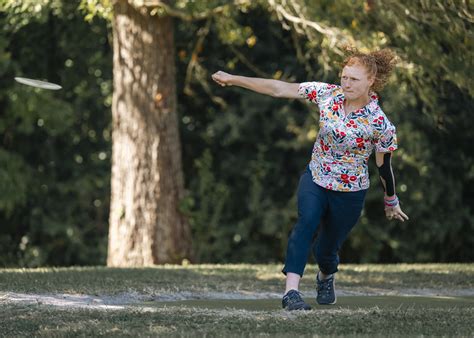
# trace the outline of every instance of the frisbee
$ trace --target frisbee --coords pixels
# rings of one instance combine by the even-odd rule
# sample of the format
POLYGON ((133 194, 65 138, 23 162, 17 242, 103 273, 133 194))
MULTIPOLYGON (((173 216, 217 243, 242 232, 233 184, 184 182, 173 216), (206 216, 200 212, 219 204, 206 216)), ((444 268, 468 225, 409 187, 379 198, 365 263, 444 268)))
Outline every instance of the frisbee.
POLYGON ((19 83, 35 87, 43 89, 56 90, 58 90, 62 88, 60 85, 52 83, 45 81, 38 80, 20 77, 15 77, 14 79, 19 83))

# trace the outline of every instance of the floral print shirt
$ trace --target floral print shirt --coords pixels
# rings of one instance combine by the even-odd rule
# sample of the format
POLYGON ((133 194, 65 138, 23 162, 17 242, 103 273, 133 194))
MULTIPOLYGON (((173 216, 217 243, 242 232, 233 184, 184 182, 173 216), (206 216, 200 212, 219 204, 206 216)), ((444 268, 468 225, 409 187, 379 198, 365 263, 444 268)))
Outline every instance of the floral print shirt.
POLYGON ((344 94, 341 86, 319 82, 304 82, 299 85, 298 94, 302 97, 319 106, 320 116, 319 125, 320 129, 313 150, 309 166, 315 183, 327 189, 346 192, 367 189, 369 184, 368 160, 374 149, 378 152, 390 152, 397 149, 396 129, 381 109, 378 103, 378 96, 374 93, 370 93, 371 101, 365 106, 346 115, 344 111, 344 94))

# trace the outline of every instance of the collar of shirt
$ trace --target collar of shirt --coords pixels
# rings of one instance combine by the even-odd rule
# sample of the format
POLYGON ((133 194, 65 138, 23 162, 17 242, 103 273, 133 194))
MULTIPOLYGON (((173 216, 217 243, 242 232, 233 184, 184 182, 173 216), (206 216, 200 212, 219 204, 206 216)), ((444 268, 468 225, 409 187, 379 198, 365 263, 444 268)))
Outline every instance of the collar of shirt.
POLYGON ((344 110, 344 103, 345 97, 343 92, 342 87, 338 86, 336 90, 335 97, 333 104, 340 106, 335 109, 340 111, 341 117, 345 119, 347 117, 352 114, 359 114, 365 115, 367 112, 367 115, 376 110, 379 106, 378 102, 379 100, 378 95, 374 92, 369 92, 370 102, 365 106, 351 112, 347 113, 344 110), (341 111, 338 109, 343 109, 341 111))

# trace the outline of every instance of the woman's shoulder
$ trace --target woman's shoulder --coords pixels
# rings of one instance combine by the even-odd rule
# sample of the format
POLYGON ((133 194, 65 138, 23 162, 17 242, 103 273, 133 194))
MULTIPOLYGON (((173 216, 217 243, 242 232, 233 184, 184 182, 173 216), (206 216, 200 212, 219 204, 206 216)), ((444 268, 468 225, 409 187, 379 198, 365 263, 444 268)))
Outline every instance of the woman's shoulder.
POLYGON ((334 93, 340 86, 333 84, 323 82, 315 81, 310 81, 306 82, 303 82, 299 84, 298 92, 301 97, 306 98, 312 102, 316 103, 320 103, 325 101, 329 97, 331 97, 331 93, 334 93))
POLYGON ((299 83, 300 87, 311 87, 315 89, 325 90, 332 89, 336 89, 341 88, 340 85, 329 83, 318 81, 306 81, 299 83))

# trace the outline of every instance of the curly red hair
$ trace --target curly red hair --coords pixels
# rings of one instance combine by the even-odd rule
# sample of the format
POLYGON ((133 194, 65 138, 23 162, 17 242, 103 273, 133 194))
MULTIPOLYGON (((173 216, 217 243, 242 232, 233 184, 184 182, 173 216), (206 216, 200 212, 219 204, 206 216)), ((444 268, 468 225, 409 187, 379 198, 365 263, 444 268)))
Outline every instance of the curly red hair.
POLYGON ((345 46, 343 49, 345 55, 345 59, 342 63, 342 68, 347 65, 352 65, 357 63, 363 65, 366 69, 369 75, 375 77, 374 84, 370 87, 374 91, 380 91, 385 86, 392 71, 398 61, 398 58, 394 52, 387 48, 367 53, 360 52, 357 48, 350 46, 345 46))

